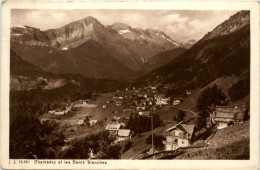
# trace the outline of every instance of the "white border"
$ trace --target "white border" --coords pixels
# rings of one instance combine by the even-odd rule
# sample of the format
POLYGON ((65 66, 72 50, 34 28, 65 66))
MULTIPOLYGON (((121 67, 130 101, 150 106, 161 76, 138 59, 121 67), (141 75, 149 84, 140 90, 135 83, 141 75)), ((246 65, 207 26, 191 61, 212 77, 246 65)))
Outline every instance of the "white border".
POLYGON ((68 169, 120 169, 181 169, 258 169, 259 153, 259 86, 259 35, 259 4, 256 2, 244 2, 240 1, 234 2, 196 2, 192 1, 180 2, 182 1, 174 2, 35 2, 14 2, 10 1, 3 4, 2 21, 3 21, 2 30, 2 55, 1 62, 2 66, 1 75, 1 152, 1 165, 3 169, 68 169), (30 165, 25 165, 9 164, 9 83, 10 45, 10 9, 25 9, 30 9, 152 9, 191 10, 250 10, 251 20, 250 26, 251 36, 251 94, 250 98, 251 104, 250 113, 250 160, 106 160, 107 164, 105 165, 87 165, 89 164, 81 165, 34 165, 32 160, 30 165))

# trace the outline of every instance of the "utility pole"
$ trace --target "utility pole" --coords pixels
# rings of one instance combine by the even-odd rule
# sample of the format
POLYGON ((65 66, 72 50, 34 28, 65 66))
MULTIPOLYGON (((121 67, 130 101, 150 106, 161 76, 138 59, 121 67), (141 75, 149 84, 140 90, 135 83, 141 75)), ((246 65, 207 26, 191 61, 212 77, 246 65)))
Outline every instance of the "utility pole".
MULTIPOLYGON (((150 110, 151 118, 151 126, 152 140, 152 154, 154 154, 154 144, 153 131, 153 112, 154 106, 152 106, 150 110)), ((154 160, 154 155, 153 158, 154 160)))

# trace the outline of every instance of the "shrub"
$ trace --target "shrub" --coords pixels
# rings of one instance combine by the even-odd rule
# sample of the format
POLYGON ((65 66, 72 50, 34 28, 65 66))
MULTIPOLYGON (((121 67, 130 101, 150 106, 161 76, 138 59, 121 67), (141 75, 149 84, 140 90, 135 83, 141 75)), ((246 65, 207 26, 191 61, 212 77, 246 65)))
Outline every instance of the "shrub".
POLYGON ((132 142, 130 141, 128 141, 124 148, 122 152, 124 153, 130 149, 132 145, 132 142))

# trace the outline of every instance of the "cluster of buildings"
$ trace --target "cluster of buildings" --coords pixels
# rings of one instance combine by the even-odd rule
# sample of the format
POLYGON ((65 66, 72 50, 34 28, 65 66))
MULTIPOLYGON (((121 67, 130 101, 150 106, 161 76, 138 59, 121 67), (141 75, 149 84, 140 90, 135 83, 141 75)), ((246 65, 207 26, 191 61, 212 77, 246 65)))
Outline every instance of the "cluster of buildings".
POLYGON ((111 124, 107 124, 106 128, 104 129, 109 132, 111 136, 115 136, 116 138, 116 140, 114 142, 116 143, 121 141, 125 141, 126 140, 131 139, 131 138, 133 134, 133 132, 129 129, 121 129, 124 127, 119 123, 109 123, 111 124))
POLYGON ((68 106, 54 110, 51 110, 47 112, 54 115, 62 116, 65 115, 71 110, 72 106, 68 106))

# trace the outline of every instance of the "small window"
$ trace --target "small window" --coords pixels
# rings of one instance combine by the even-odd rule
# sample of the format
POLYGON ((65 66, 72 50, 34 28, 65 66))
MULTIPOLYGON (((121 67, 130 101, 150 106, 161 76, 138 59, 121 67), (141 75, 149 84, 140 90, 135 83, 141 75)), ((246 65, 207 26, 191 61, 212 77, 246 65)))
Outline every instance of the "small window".
POLYGON ((185 141, 182 141, 182 144, 185 144, 185 141))
POLYGON ((175 139, 176 144, 178 141, 178 139, 175 139))

